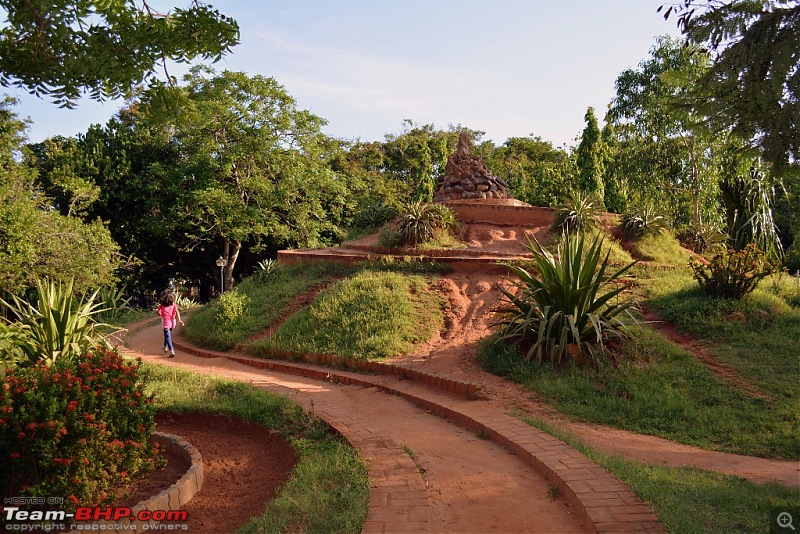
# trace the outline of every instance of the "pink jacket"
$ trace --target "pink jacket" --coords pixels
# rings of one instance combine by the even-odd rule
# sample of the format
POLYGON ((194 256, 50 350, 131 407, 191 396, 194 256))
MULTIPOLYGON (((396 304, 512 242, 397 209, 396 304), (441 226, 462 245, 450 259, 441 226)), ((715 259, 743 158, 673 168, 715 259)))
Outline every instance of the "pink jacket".
POLYGON ((168 329, 173 329, 176 325, 176 321, 178 309, 176 304, 171 304, 173 305, 165 306, 159 305, 158 309, 158 313, 162 319, 163 328, 168 329))

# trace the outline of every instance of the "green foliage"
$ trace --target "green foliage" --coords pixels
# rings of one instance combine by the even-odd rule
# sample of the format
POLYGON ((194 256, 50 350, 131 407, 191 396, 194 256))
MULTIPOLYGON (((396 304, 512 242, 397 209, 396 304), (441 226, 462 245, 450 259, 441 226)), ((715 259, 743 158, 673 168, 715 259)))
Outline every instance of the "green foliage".
POLYGON ((739 175, 720 182, 720 188, 726 212, 727 231, 734 249, 741 250, 751 243, 764 250, 769 258, 779 259, 783 253, 772 211, 775 195, 766 175, 755 168, 750 168, 746 177, 739 175))
POLYGON ((42 360, 48 364, 52 364, 61 359, 74 359, 91 347, 104 340, 107 333, 102 330, 110 326, 96 321, 96 316, 104 311, 102 303, 96 300, 97 292, 85 297, 76 297, 71 281, 65 284, 52 281, 37 281, 35 300, 36 306, 15 296, 11 296, 11 303, 0 298, 0 303, 6 306, 18 321, 24 334, 24 343, 20 347, 31 364, 42 360))
POLYGON ((509 191, 515 198, 535 206, 555 206, 576 187, 574 179, 575 172, 573 159, 564 147, 554 148, 551 142, 544 141, 539 137, 526 138, 514 137, 509 139, 499 148, 482 146, 487 152, 484 157, 487 167, 497 176, 503 178, 509 187, 509 191))
POLYGON ((84 222, 80 219, 61 215, 51 199, 42 194, 41 187, 34 182, 36 174, 18 161, 26 125, 10 109, 15 100, 7 98, 0 103, 0 203, 0 289, 10 293, 21 294, 34 286, 37 278, 49 278, 61 280, 73 279, 75 291, 84 291, 91 287, 97 287, 115 280, 114 271, 119 264, 118 247, 111 238, 108 228, 101 221, 84 222))
POLYGON ((768 162, 779 172, 796 170, 800 155, 800 137, 786 132, 796 132, 800 121, 800 110, 797 105, 800 92, 797 81, 798 58, 797 53, 800 47, 800 6, 795 2, 776 2, 764 0, 739 0, 728 2, 710 2, 706 0, 690 0, 672 7, 665 13, 668 18, 673 9, 678 16, 678 25, 690 43, 708 48, 716 53, 715 61, 694 87, 693 104, 716 132, 732 131, 747 142, 755 144, 768 162))
POLYGON ((616 94, 606 116, 606 121, 612 128, 604 142, 614 147, 614 161, 607 163, 614 175, 609 177, 617 191, 625 191, 627 199, 634 203, 653 202, 677 227, 709 218, 718 211, 718 192, 716 188, 721 173, 719 155, 730 142, 727 135, 710 135, 703 127, 703 118, 685 103, 694 83, 708 68, 709 56, 697 47, 686 46, 683 40, 667 37, 658 37, 648 56, 636 69, 625 69, 615 81, 616 94))
POLYGON ((159 463, 156 449, 147 440, 155 429, 153 400, 144 394, 144 384, 138 374, 140 362, 127 362, 117 353, 97 348, 67 365, 61 362, 51 366, 43 361, 32 367, 10 371, 1 381, 0 400, 0 487, 4 495, 61 496, 67 510, 79 503, 86 506, 108 504, 115 499, 114 491, 121 483, 153 470, 159 463))
POLYGON ((580 231, 584 231, 596 227, 599 222, 599 215, 601 211, 601 204, 595 195, 581 191, 576 191, 559 206, 556 212, 551 229, 563 233, 563 232, 574 234, 580 231))
POLYGON ((752 243, 741 250, 729 249, 714 256, 708 265, 693 259, 689 261, 695 278, 702 289, 710 296, 720 298, 741 299, 755 289, 760 280, 770 275, 775 269, 775 265, 765 259, 764 254, 752 243))
POLYGON ((507 305, 497 311, 501 316, 501 338, 523 348, 526 359, 540 361, 547 360, 558 365, 572 358, 576 359, 587 357, 596 365, 607 340, 628 336, 628 324, 633 321, 628 310, 633 305, 629 302, 610 303, 626 288, 621 285, 602 293, 636 263, 631 263, 613 273, 607 274, 609 253, 601 260, 603 239, 596 237, 589 247, 585 249, 585 236, 566 237, 558 252, 559 258, 554 257, 537 242, 529 243, 527 248, 534 257, 532 265, 538 273, 520 266, 508 265, 510 271, 520 279, 515 284, 516 292, 503 289, 507 305))
POLYGON ((8 369, 12 369, 19 365, 24 365, 28 359, 22 347, 27 343, 27 336, 25 331, 19 323, 14 323, 8 324, 4 322, 0 321, 0 377, 2 377, 8 369))
POLYGON ((414 344, 427 340, 442 325, 441 302, 428 287, 428 283, 423 277, 368 270, 336 283, 318 295, 313 303, 290 318, 268 340, 254 342, 251 349, 257 353, 260 347, 279 348, 307 352, 335 354, 356 359, 379 359, 403 355, 413 349, 414 344))
POLYGON ((690 257, 689 252, 681 247, 677 239, 668 231, 654 233, 648 234, 631 243, 634 253, 638 259, 645 261, 652 262, 660 266, 670 266, 684 269, 690 257))
POLYGON ((589 107, 585 116, 586 125, 581 136, 581 141, 576 152, 576 164, 578 172, 578 189, 589 194, 595 195, 601 205, 605 196, 603 178, 605 173, 603 156, 604 142, 601 138, 601 134, 593 108, 589 107))
POLYGON ((717 225, 705 221, 701 221, 697 224, 691 224, 687 225, 678 231, 677 237, 683 246, 697 253, 710 252, 726 243, 727 239, 727 235, 717 225))
POLYGON ((97 296, 99 299, 99 305, 102 309, 97 314, 97 320, 105 322, 110 321, 123 315, 126 311, 130 310, 130 298, 125 297, 126 290, 125 286, 118 288, 102 286, 97 291, 97 296))
POLYGON ((180 310, 187 310, 199 307, 201 304, 188 297, 179 294, 176 297, 175 303, 180 310))
MULTIPOLYGON (((194 343, 200 346, 221 350, 229 350, 253 335, 265 329, 274 321, 279 318, 284 305, 313 284, 325 283, 330 277, 347 272, 346 268, 324 263, 305 265, 301 264, 282 267, 266 280, 262 280, 257 276, 246 278, 237 287, 231 301, 231 315, 239 317, 234 321, 219 320, 230 312, 223 311, 221 298, 192 313, 186 320, 185 335, 194 343), (243 302, 247 304, 243 309, 237 306, 243 302)), ((230 292, 226 291, 223 296, 230 292)))
POLYGON ((632 240, 640 239, 646 235, 658 233, 668 228, 667 222, 664 216, 659 212, 650 204, 646 204, 639 209, 623 215, 621 222, 622 235, 627 239, 632 240))
POLYGON ((177 212, 185 212, 187 241, 184 245, 189 249, 214 241, 222 243, 228 263, 224 270, 225 289, 233 288, 235 263, 244 243, 253 243, 258 253, 265 244, 283 248, 289 246, 314 247, 328 244, 338 233, 347 197, 347 183, 338 179, 324 161, 328 140, 321 130, 327 121, 305 110, 298 109, 295 101, 275 79, 227 71, 220 74, 198 67, 185 77, 187 97, 191 103, 183 119, 176 123, 174 139, 183 152, 180 167, 175 171, 183 177, 186 189, 180 196, 182 204, 177 212))
POLYGON ((280 266, 276 259, 268 258, 258 262, 256 274, 259 280, 263 282, 267 280, 272 276, 276 274, 280 268, 280 266))
POLYGON ((452 210, 441 204, 433 204, 417 202, 410 205, 401 216, 397 229, 403 245, 414 247, 433 239, 438 232, 445 231, 458 225, 452 210))
POLYGON ((232 290, 224 293, 219 297, 216 310, 216 318, 221 324, 223 328, 231 324, 239 321, 244 315, 249 304, 249 296, 236 290, 232 290))
POLYGON ((368 205, 355 214, 354 226, 361 228, 377 228, 394 219, 397 215, 397 211, 392 207, 387 205, 382 202, 373 202, 368 205))
POLYGON ((150 86, 160 86, 153 74, 163 60, 189 61, 195 58, 218 60, 239 42, 239 28, 234 20, 201 3, 194 3, 187 9, 175 9, 166 14, 157 13, 145 2, 141 9, 132 2, 84 1, 59 0, 45 4, 16 0, 2 4, 6 14, 6 22, 0 35, 0 83, 25 89, 33 94, 52 97, 55 103, 63 107, 73 107, 80 96, 87 93, 92 98, 100 101, 122 97, 150 75, 150 86))

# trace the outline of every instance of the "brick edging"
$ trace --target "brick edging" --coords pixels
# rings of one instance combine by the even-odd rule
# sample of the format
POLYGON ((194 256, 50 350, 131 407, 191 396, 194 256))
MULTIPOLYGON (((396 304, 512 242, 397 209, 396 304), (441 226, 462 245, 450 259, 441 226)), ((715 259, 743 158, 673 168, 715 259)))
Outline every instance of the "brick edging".
MULTIPOLYGON (((479 402, 473 411, 461 401, 448 402, 401 390, 366 376, 359 376, 334 368, 319 368, 306 363, 269 360, 204 350, 176 343, 176 348, 197 356, 210 358, 221 357, 252 367, 302 376, 317 380, 375 388, 401 397, 439 416, 485 436, 522 459, 558 488, 560 493, 580 515, 586 528, 592 532, 664 532, 664 528, 648 505, 635 494, 618 478, 566 443, 524 422, 504 414, 482 413, 479 402)), ((460 397, 473 398, 442 386, 441 377, 419 373, 428 377, 431 382, 420 380, 422 384, 460 397)), ((404 370, 409 370, 398 366, 391 366, 404 370)))
MULTIPOLYGON (((348 369, 357 372, 373 373, 406 379, 469 399, 477 399, 480 395, 480 387, 473 383, 449 378, 406 367, 386 363, 353 359, 329 354, 305 353, 286 350, 267 349, 268 356, 281 361, 256 357, 241 356, 223 352, 202 349, 173 340, 174 348, 198 357, 213 358, 221 357, 253 367, 295 374, 301 369, 303 376, 320 380, 326 380, 333 375, 328 371, 306 367, 299 367, 296 362, 299 361, 305 364, 348 369)), ((342 383, 364 385, 355 377, 340 374, 336 380, 342 383)))
MULTIPOLYGON (((199 492, 203 485, 204 477, 202 459, 198 450, 183 437, 162 432, 154 432, 149 440, 159 444, 160 448, 169 450, 182 457, 190 463, 189 469, 174 483, 168 488, 153 496, 138 503, 131 508, 131 517, 136 517, 139 512, 146 510, 151 512, 160 511, 172 511, 179 510, 199 492)), ((130 529, 138 531, 151 528, 157 529, 164 522, 156 521, 130 521, 130 529)), ((115 521, 99 521, 92 523, 102 530, 104 525, 110 529, 118 528, 119 522, 115 521)))

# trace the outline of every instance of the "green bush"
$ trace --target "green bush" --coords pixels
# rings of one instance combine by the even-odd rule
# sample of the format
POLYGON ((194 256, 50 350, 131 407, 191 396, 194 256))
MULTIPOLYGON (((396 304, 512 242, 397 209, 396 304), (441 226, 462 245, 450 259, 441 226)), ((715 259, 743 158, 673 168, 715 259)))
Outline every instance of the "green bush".
POLYGON ((689 264, 700 287, 709 295, 713 297, 736 299, 741 299, 756 288, 758 282, 772 273, 775 267, 753 243, 741 250, 729 249, 714 256, 708 265, 692 259, 689 264))
POLYGON ((153 399, 144 394, 144 385, 139 376, 140 361, 127 363, 117 352, 97 348, 75 362, 63 360, 50 364, 42 360, 32 367, 15 369, 8 372, 0 383, 0 486, 3 495, 62 496, 67 506, 78 504, 88 506, 109 503, 114 497, 113 490, 122 484, 156 468, 160 462, 156 448, 147 441, 155 428, 153 399))
POLYGON ((217 320, 224 325, 236 322, 244 316, 249 304, 249 295, 233 290, 221 294, 218 300, 218 307, 216 313, 217 320))
POLYGON ((551 229, 563 233, 575 233, 596 227, 599 221, 601 201, 594 194, 587 194, 579 191, 574 193, 571 197, 565 200, 557 209, 551 229))
POLYGON ((630 302, 610 304, 625 288, 619 284, 606 293, 600 293, 636 264, 635 261, 610 274, 606 273, 609 263, 609 253, 601 260, 603 240, 599 235, 586 250, 584 235, 574 236, 567 234, 559 249, 559 258, 554 257, 536 241, 526 246, 534 257, 533 264, 539 275, 521 266, 506 265, 519 279, 515 292, 502 289, 508 304, 497 311, 501 316, 501 337, 524 350, 527 360, 548 361, 559 364, 571 357, 579 360, 587 356, 594 364, 604 348, 604 342, 611 338, 626 337, 628 323, 634 321, 629 312, 630 302))

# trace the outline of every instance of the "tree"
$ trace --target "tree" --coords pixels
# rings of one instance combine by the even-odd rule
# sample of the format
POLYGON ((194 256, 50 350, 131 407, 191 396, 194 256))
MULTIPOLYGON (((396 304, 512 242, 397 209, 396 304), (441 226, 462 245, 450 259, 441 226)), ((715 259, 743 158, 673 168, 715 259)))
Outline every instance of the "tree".
POLYGON ((800 2, 793 0, 738 0, 727 2, 712 0, 685 0, 666 9, 665 19, 676 12, 678 26, 689 43, 708 47, 716 56, 710 68, 697 82, 693 104, 717 131, 730 130, 758 147, 765 160, 772 164, 776 172, 783 174, 800 166, 800 2))
POLYGON ((603 143, 599 126, 592 107, 589 107, 585 115, 586 125, 581 136, 581 140, 576 153, 576 162, 578 174, 578 187, 583 192, 596 195, 600 200, 604 200, 604 183, 603 178, 605 171, 603 165, 603 143))
POLYGON ((545 141, 538 137, 514 137, 507 139, 503 145, 490 152, 487 147, 483 147, 484 156, 488 168, 495 174, 505 180, 513 197, 536 206, 555 206, 567 197, 570 191, 575 188, 574 163, 568 152, 561 148, 554 148, 551 142, 545 141))
POLYGON ((12 110, 13 99, 6 98, 0 105, 0 266, 0 288, 12 294, 19 294, 32 287, 37 278, 50 278, 64 281, 73 279, 76 292, 114 282, 115 270, 119 263, 118 248, 112 239, 105 224, 97 220, 86 223, 76 217, 61 215, 52 202, 36 185, 36 172, 16 160, 23 151, 21 144, 24 138, 25 123, 18 120, 12 110))
POLYGON ((135 1, 66 0, 3 0, 0 4, 7 17, 0 34, 0 84, 24 89, 35 95, 51 97, 59 106, 73 107, 79 97, 85 94, 96 100, 117 98, 150 77, 150 84, 155 90, 164 86, 154 78, 157 63, 166 64, 167 60, 188 61, 198 57, 217 61, 239 42, 239 30, 236 22, 197 0, 192 0, 191 7, 164 14, 157 12, 144 0, 140 8, 135 1))
POLYGON ((615 82, 616 92, 606 116, 606 122, 612 125, 617 138, 615 145, 616 155, 614 164, 617 177, 625 177, 631 204, 653 203, 656 208, 667 212, 675 225, 690 224, 699 225, 701 221, 717 216, 717 183, 719 179, 719 165, 715 158, 728 139, 723 135, 712 135, 703 125, 705 119, 684 104, 694 81, 700 77, 708 65, 707 57, 696 48, 683 46, 677 39, 659 37, 651 51, 651 57, 640 63, 638 69, 627 69, 620 74, 615 82))
POLYGON ((327 122, 310 112, 297 109, 295 101, 275 79, 261 76, 248 77, 245 73, 225 71, 218 75, 211 70, 197 67, 185 77, 185 90, 190 105, 174 130, 174 140, 181 153, 181 166, 175 178, 184 192, 183 216, 188 224, 186 249, 191 249, 204 243, 221 242, 223 255, 227 261, 224 274, 226 288, 233 287, 233 274, 243 243, 264 247, 265 241, 283 246, 313 247, 328 244, 339 232, 338 223, 346 202, 347 184, 337 178, 327 165, 329 140, 320 130, 327 122))

